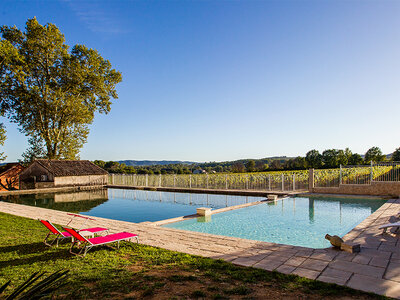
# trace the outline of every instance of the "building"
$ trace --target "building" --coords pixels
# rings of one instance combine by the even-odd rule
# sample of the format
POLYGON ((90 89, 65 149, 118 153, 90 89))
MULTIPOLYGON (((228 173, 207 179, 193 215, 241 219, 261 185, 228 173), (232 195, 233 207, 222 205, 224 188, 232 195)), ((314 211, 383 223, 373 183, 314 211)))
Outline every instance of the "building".
POLYGON ((205 170, 199 169, 197 169, 193 171, 193 174, 206 174, 207 172, 205 170))
POLYGON ((2 166, 0 166, 0 191, 4 191, 15 190, 19 188, 19 175, 24 169, 24 168, 21 164, 17 163, 9 163, 2 166))
POLYGON ((37 159, 19 175, 20 189, 29 189, 46 188, 72 186, 99 185, 105 185, 108 181, 108 172, 97 166, 91 162, 86 160, 77 160, 73 161, 67 160, 57 160, 37 159))

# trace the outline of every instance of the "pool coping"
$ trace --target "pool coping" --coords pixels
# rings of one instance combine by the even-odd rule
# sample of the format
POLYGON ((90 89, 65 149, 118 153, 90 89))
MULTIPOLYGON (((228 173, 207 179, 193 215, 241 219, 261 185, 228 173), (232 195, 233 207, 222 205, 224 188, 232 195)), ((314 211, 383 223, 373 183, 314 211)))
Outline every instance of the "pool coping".
MULTIPOLYGON (((139 234, 141 243, 148 245, 185 253, 229 261, 237 265, 259 268, 270 271, 274 270, 287 274, 294 274, 311 279, 342 285, 361 290, 400 299, 400 247, 399 234, 395 235, 391 230, 388 234, 382 234, 382 230, 377 229, 380 225, 397 220, 396 216, 400 209, 400 199, 390 199, 342 238, 346 241, 361 244, 361 253, 348 253, 331 248, 317 249, 235 238, 162 227, 146 224, 140 224, 96 217, 91 225, 101 226, 110 228, 111 232, 122 231, 134 232, 139 234)), ((46 219, 58 224, 66 224, 69 218, 66 212, 11 203, 0 201, 0 211, 2 212, 35 219, 39 218, 46 219)))
POLYGON ((241 196, 255 196, 266 197, 269 195, 273 194, 281 196, 294 195, 307 192, 306 188, 293 191, 284 191, 268 190, 264 191, 258 190, 248 190, 226 189, 216 189, 194 188, 190 188, 168 187, 154 187, 136 186, 114 185, 106 185, 107 188, 124 189, 144 190, 151 191, 160 191, 171 192, 186 193, 209 194, 236 195, 241 196))
MULTIPOLYGON (((258 205, 264 203, 270 203, 279 201, 284 199, 287 197, 282 197, 284 198, 279 198, 276 200, 266 200, 256 201, 248 203, 231 206, 213 210, 210 211, 211 215, 243 208, 258 205)), ((189 215, 172 218, 166 219, 158 221, 152 222, 144 222, 155 226, 160 226, 164 225, 183 221, 201 217, 203 217, 197 214, 193 214, 189 215)))

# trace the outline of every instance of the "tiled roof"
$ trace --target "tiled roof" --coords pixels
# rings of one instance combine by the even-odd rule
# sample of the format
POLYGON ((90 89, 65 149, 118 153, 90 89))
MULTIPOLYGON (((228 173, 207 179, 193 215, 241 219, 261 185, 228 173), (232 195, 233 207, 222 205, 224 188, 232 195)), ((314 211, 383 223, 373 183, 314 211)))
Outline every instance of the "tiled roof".
POLYGON ((95 175, 105 175, 109 173, 91 162, 87 160, 55 160, 39 159, 34 161, 39 164, 46 169, 55 176, 72 176, 95 175))
POLYGON ((21 166, 22 167, 19 163, 7 163, 7 164, 0 166, 0 175, 2 175, 4 173, 17 166, 21 166))

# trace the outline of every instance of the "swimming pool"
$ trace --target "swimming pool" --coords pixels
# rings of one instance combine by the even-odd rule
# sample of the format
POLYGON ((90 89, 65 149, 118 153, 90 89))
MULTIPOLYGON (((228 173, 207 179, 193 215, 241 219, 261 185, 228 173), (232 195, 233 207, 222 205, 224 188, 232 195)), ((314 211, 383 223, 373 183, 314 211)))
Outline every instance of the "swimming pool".
POLYGON ((196 208, 204 206, 211 207, 215 209, 257 201, 266 199, 263 197, 254 197, 208 194, 181 193, 122 189, 104 189, 88 191, 61 193, 37 194, 23 195, 8 197, 2 197, 0 200, 16 203, 78 213, 88 215, 138 223, 148 221, 153 222, 181 216, 195 214, 196 208))
POLYGON ((272 202, 260 204, 235 210, 214 214, 209 218, 196 218, 174 223, 163 225, 164 227, 229 236, 262 241, 315 248, 325 248, 330 246, 329 242, 323 238, 326 234, 343 236, 380 207, 387 200, 375 199, 367 199, 295 197, 272 202))

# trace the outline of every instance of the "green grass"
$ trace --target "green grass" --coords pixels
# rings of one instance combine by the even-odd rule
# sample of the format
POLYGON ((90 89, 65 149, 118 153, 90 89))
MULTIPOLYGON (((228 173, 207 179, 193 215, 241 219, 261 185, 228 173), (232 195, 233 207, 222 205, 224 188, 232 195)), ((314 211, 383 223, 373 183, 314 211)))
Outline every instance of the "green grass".
POLYGON ((207 298, 224 299, 234 295, 244 295, 250 299, 256 285, 262 283, 265 289, 271 289, 320 297, 327 296, 344 295, 374 299, 383 298, 378 296, 364 293, 347 288, 306 279, 293 275, 288 275, 251 268, 241 267, 219 260, 214 260, 166 250, 138 244, 123 243, 119 250, 113 250, 105 247, 91 250, 84 259, 71 255, 68 251, 69 246, 68 242, 62 242, 59 248, 50 248, 45 246, 42 241, 47 233, 45 228, 38 221, 1 213, 0 215, 0 286, 10 279, 13 285, 6 290, 9 292, 36 271, 45 271, 50 273, 61 269, 70 270, 69 284, 58 292, 64 298, 93 298, 98 297, 111 298, 119 293, 132 298, 153 297, 160 293, 170 293, 170 298, 207 298), (186 292, 181 290, 179 295, 174 294, 174 286, 180 287, 185 286, 189 287, 186 292), (191 285, 197 286, 190 290, 191 285), (225 285, 220 290, 220 285, 225 285))

